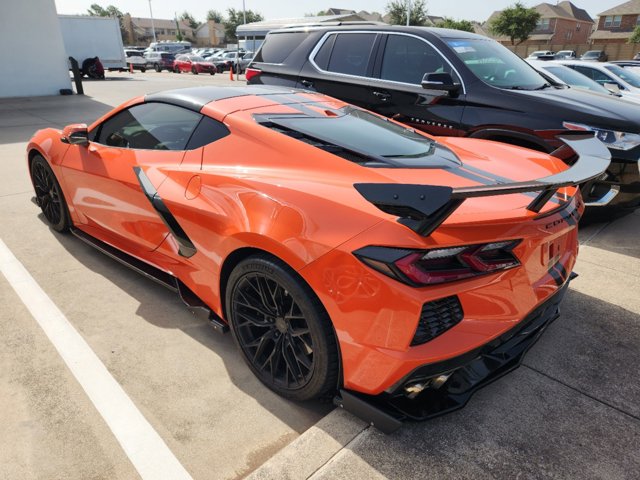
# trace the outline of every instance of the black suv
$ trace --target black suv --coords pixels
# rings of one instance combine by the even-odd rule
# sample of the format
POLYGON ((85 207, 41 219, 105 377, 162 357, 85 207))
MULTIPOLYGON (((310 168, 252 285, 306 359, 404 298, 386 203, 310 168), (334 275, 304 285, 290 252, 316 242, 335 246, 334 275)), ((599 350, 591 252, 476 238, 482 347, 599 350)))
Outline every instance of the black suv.
POLYGON ((622 100, 597 95, 557 84, 543 76, 502 45, 488 38, 460 31, 436 28, 359 25, 351 26, 289 28, 271 32, 247 69, 246 77, 249 84, 272 84, 318 91, 390 117, 435 135, 468 136, 506 142, 551 153, 562 145, 556 136, 568 130, 593 130, 609 148, 613 158, 606 176, 584 187, 583 194, 588 205, 634 207, 640 203, 640 179, 638 161, 640 157, 640 109, 622 100))

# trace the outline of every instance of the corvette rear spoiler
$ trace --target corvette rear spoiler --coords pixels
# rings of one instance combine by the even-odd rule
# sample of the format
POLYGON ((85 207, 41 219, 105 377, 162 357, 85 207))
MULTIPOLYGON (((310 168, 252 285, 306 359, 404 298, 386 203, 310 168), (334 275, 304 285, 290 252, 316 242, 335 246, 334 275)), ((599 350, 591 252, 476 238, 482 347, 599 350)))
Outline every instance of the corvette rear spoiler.
POLYGON ((354 188, 368 201, 384 212, 398 216, 398 222, 406 226, 422 236, 428 236, 437 228, 468 198, 503 195, 532 192, 539 192, 526 208, 530 211, 538 213, 560 188, 580 184, 601 175, 608 168, 611 158, 609 150, 590 132, 570 132, 558 136, 578 157, 570 168, 560 173, 530 181, 484 185, 456 188, 440 186, 387 183, 362 183, 354 184, 354 188))

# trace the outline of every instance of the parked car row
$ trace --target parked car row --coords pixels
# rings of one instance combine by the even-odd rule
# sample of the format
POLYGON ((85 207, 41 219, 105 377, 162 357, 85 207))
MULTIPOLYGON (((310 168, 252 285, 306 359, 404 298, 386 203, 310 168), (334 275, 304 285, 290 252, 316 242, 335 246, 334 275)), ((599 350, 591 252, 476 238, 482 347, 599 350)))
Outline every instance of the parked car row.
POLYGON ((189 53, 176 54, 162 51, 148 51, 144 52, 137 49, 125 49, 126 60, 128 67, 144 72, 148 69, 152 69, 158 72, 165 70, 177 73, 190 72, 194 74, 205 73, 215 74, 231 70, 234 73, 243 74, 255 53, 247 51, 218 50, 214 52, 205 50, 203 54, 199 54, 197 49, 189 53))
MULTIPOLYGON (((533 51, 527 58, 527 60, 560 60, 564 59, 573 60, 577 59, 577 53, 573 50, 564 50, 556 52, 545 50, 533 51)), ((589 50, 580 56, 579 59, 583 61, 605 62, 608 60, 608 56, 606 52, 602 50, 589 50)))

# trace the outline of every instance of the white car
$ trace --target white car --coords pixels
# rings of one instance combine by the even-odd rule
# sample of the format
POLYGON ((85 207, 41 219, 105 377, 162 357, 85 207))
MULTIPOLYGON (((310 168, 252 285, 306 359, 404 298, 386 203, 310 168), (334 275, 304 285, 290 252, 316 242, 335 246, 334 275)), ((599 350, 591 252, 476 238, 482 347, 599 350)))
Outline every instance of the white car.
MULTIPOLYGON (((570 68, 556 61, 527 60, 528 63, 540 72, 558 83, 569 85, 574 88, 610 96, 625 97, 619 90, 617 86, 613 84, 608 84, 605 86, 570 68)), ((631 100, 640 101, 631 96, 626 98, 631 100)))
POLYGON ((529 60, 536 60, 540 58, 541 57, 552 57, 556 54, 552 51, 534 51, 526 58, 527 62, 529 60))
POLYGON ((584 75, 598 83, 604 86, 609 84, 613 84, 617 86, 621 94, 625 97, 632 97, 640 100, 640 74, 611 63, 603 62, 599 63, 578 61, 569 61, 559 60, 558 63, 566 66, 584 75))
POLYGON ((143 51, 130 49, 124 49, 125 59, 127 64, 127 68, 131 68, 132 65, 134 69, 139 70, 142 72, 146 72, 146 60, 143 51))

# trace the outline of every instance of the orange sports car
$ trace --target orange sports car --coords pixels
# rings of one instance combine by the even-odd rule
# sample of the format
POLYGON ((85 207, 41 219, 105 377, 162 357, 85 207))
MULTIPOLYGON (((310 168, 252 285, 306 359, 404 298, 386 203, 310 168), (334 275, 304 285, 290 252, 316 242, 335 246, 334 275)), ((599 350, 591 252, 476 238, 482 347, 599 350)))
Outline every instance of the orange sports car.
POLYGON ((198 87, 156 93, 130 100, 87 127, 80 124, 38 131, 28 145, 27 158, 37 204, 55 231, 66 231, 178 293, 189 307, 204 314, 218 331, 230 329, 252 372, 273 391, 295 400, 326 397, 389 432, 406 419, 426 419, 463 406, 476 389, 517 366, 527 349, 558 314, 558 307, 570 280, 578 248, 577 223, 584 209, 577 184, 602 174, 609 164, 609 151, 588 133, 561 137, 565 144, 553 156, 513 146, 469 138, 433 138, 388 119, 323 95, 276 87, 254 86, 234 88, 198 87))

